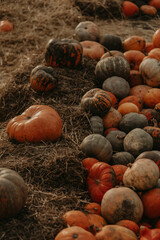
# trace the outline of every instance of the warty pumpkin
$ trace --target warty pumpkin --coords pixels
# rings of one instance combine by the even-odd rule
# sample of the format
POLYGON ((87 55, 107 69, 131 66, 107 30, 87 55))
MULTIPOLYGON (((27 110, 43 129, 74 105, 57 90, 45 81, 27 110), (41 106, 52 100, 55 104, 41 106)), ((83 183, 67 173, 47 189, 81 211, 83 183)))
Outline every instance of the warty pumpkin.
POLYGON ((45 105, 32 105, 21 114, 11 119, 7 125, 7 129, 6 129, 10 139, 15 140, 21 143, 28 142, 37 143, 43 141, 53 141, 57 140, 60 136, 62 132, 62 121, 59 115, 54 109, 49 106, 45 105))
POLYGON ((16 171, 6 168, 0 168, 0 220, 16 216, 24 206, 27 198, 28 193, 27 187, 23 179, 16 171))
POLYGON ((83 49, 81 45, 77 40, 71 39, 50 39, 45 48, 45 60, 47 65, 53 67, 67 67, 72 68, 77 67, 82 63, 83 49))

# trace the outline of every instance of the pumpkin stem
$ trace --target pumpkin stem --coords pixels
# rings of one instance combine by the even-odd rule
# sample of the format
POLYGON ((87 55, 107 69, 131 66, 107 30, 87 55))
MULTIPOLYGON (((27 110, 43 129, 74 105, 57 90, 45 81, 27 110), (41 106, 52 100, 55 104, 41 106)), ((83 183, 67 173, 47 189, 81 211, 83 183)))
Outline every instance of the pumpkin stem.
POLYGON ((114 56, 113 55, 108 48, 104 47, 104 50, 110 54, 110 56, 114 56))

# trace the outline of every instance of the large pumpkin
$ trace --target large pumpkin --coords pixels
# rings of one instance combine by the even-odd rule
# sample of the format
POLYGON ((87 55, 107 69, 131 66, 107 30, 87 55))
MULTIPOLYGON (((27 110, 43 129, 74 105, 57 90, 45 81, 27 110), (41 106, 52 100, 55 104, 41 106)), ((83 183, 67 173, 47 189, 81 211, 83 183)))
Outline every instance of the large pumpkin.
POLYGON ((50 40, 47 44, 47 45, 45 49, 45 60, 47 65, 54 67, 69 67, 71 68, 76 67, 80 65, 82 61, 83 49, 81 45, 77 40, 71 39, 50 39, 50 40))
POLYGON ((9 121, 8 125, 7 126, 7 132, 9 136, 9 138, 17 141, 22 143, 25 142, 30 142, 37 143, 43 141, 53 141, 57 140, 60 136, 62 132, 62 121, 59 115, 54 109, 49 106, 45 105, 32 105, 20 115, 15 117, 9 121))
POLYGON ((102 162, 97 162, 90 168, 89 173, 87 180, 87 182, 88 190, 92 200, 96 202, 100 203, 105 192, 112 188, 116 185, 116 177, 115 173, 113 169, 109 164, 102 162))
POLYGON ((27 187, 22 177, 15 171, 10 169, 4 168, 0 168, 0 220, 7 218, 12 217, 18 214, 21 209, 22 209, 26 201, 27 197, 27 187))
POLYGON ((143 205, 141 200, 137 194, 134 191, 127 187, 116 187, 107 191, 104 195, 102 199, 101 206, 101 211, 102 215, 106 220, 109 224, 114 224, 121 220, 125 219, 135 221, 133 222, 139 223, 143 215, 143 205))

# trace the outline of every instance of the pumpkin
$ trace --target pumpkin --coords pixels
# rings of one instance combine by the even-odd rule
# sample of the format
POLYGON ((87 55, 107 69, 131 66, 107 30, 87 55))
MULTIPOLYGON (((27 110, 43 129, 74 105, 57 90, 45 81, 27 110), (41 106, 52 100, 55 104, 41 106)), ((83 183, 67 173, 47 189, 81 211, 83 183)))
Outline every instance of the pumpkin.
POLYGON ((120 56, 112 56, 103 59, 97 62, 95 69, 95 82, 99 85, 101 86, 106 79, 113 76, 117 76, 125 79, 125 80, 129 79, 130 73, 130 67, 128 62, 124 57, 120 56))
POLYGON ((116 185, 119 185, 123 183, 123 176, 127 168, 127 166, 120 164, 116 164, 118 165, 113 165, 112 168, 114 169, 116 176, 116 185))
POLYGON ((136 159, 137 160, 143 158, 147 158, 154 161, 156 163, 159 168, 160 171, 160 156, 157 152, 152 150, 153 151, 146 151, 141 153, 136 159))
POLYGON ((146 58, 148 59, 144 59, 141 63, 139 67, 139 71, 140 71, 146 85, 147 84, 148 86, 155 87, 159 87, 160 85, 160 67, 159 63, 160 61, 154 58, 146 58))
POLYGON ((122 41, 120 37, 116 35, 108 34, 104 34, 100 36, 100 41, 99 39, 100 44, 101 44, 107 48, 107 49, 112 50, 122 50, 122 41))
POLYGON ((141 226, 140 231, 140 240, 146 240, 150 239, 152 240, 156 240, 160 239, 160 229, 155 229, 157 228, 151 229, 149 229, 149 228, 145 226, 141 226))
POLYGON ((94 214, 101 215, 101 205, 95 202, 91 202, 89 203, 84 206, 84 210, 88 213, 93 213, 94 214))
POLYGON ((112 93, 108 91, 106 91, 109 95, 111 99, 111 103, 113 108, 116 108, 118 104, 118 101, 115 95, 112 93))
POLYGON ((142 201, 144 208, 144 215, 149 218, 152 219, 154 219, 160 217, 160 188, 154 188, 152 189, 151 189, 143 193, 141 198, 142 200, 142 201))
POLYGON ((86 230, 90 229, 89 228, 89 225, 88 218, 86 214, 79 210, 72 210, 65 212, 62 216, 62 218, 65 224, 70 227, 73 226, 78 226, 86 230))
POLYGON ((147 108, 154 108, 156 104, 160 103, 160 89, 158 88, 151 88, 153 89, 149 89, 144 96, 144 103, 147 108))
POLYGON ((102 215, 108 223, 112 224, 116 224, 119 221, 125 219, 133 221, 137 223, 139 223, 143 215, 143 205, 141 200, 138 195, 134 191, 127 187, 119 187, 113 188, 107 191, 104 195, 102 199, 101 205, 101 209, 102 215))
POLYGON ((151 42, 146 42, 146 45, 144 51, 145 54, 149 53, 152 49, 154 49, 153 43, 151 42))
POLYGON ((132 130, 136 128, 143 128, 148 125, 147 117, 142 114, 134 112, 132 112, 124 115, 119 123, 119 128, 120 130, 125 132, 128 133, 132 130))
POLYGON ((82 163, 84 167, 88 172, 89 170, 92 166, 94 164, 97 162, 98 162, 98 160, 94 158, 86 158, 82 160, 82 163))
POLYGON ((11 22, 7 20, 1 20, 0 23, 0 32, 8 32, 13 30, 13 26, 11 22))
POLYGON ((91 128, 93 133, 95 133, 103 135, 104 127, 103 123, 103 119, 101 117, 97 116, 93 116, 90 118, 90 122, 91 128))
POLYGON ((110 96, 103 90, 99 88, 94 88, 88 91, 82 96, 80 106, 81 104, 81 109, 87 112, 89 112, 93 115, 101 116, 102 117, 108 112, 111 107, 111 103, 110 96))
POLYGON ((111 143, 103 136, 99 134, 91 134, 89 135, 83 139, 82 143, 80 144, 80 148, 88 157, 92 157, 97 159, 100 161, 109 162, 109 161, 111 158, 113 151, 111 143))
POLYGON ((27 198, 27 187, 23 179, 16 171, 6 168, 0 168, 0 220, 16 216, 24 206, 27 198))
POLYGON ((121 77, 117 76, 114 76, 110 77, 105 80, 104 81, 102 87, 104 90, 109 91, 117 97, 115 98, 121 99, 129 95, 130 89, 130 87, 128 81, 121 77))
POLYGON ((111 131, 106 135, 106 139, 108 139, 112 146, 113 151, 118 152, 118 151, 122 151, 124 150, 123 146, 123 142, 126 135, 126 133, 122 131, 118 130, 116 131, 111 131))
POLYGON ((101 59, 99 60, 101 60, 108 57, 113 56, 120 56, 125 58, 124 55, 124 53, 120 51, 116 50, 112 50, 108 51, 102 55, 101 59))
POLYGON ((103 47, 100 43, 93 41, 85 40, 87 41, 81 41, 80 44, 82 45, 83 49, 83 56, 93 59, 97 60, 97 61, 101 59, 102 55, 104 55, 105 51, 104 46, 103 47))
POLYGON ((99 41, 100 34, 100 30, 98 26, 98 25, 91 21, 83 21, 81 22, 76 26, 75 31, 75 36, 78 41, 87 41, 85 40, 94 41, 99 41))
POLYGON ((120 120, 121 122, 122 117, 121 113, 116 109, 112 107, 111 107, 107 114, 103 117, 103 124, 105 129, 112 128, 116 128, 118 127, 120 120))
POLYGON ((152 37, 152 41, 154 48, 160 48, 160 28, 158 29, 157 29, 154 33, 152 37))
POLYGON ((27 142, 31 142, 36 143, 43 141, 53 141, 57 140, 60 136, 62 132, 62 121, 59 115, 54 109, 49 106, 45 105, 32 105, 21 114, 11 119, 7 125, 7 129, 6 129, 10 139, 15 140, 21 143, 27 142))
POLYGON ((160 129, 159 127, 151 126, 148 126, 144 127, 144 129, 149 135, 150 133, 151 138, 152 136, 153 141, 153 145, 154 149, 155 149, 159 150, 160 148, 160 129))
POLYGON ((127 228, 122 226, 114 225, 107 225, 103 227, 101 231, 97 233, 95 237, 96 237, 96 240, 115 240, 113 239, 122 240, 138 240, 138 239, 135 234, 134 232, 127 228))
POLYGON ((124 14, 124 16, 129 17, 133 17, 138 15, 139 13, 139 9, 137 5, 129 1, 124 1, 122 5, 122 10, 124 14))
POLYGON ((105 138, 110 131, 120 130, 118 128, 114 128, 110 127, 112 128, 107 128, 104 132, 104 133, 105 138))
POLYGON ((140 111, 137 105, 133 103, 129 102, 125 102, 127 103, 122 103, 118 108, 117 110, 121 113, 122 117, 123 116, 127 114, 132 112, 139 113, 140 111))
POLYGON ((147 118, 149 127, 150 126, 154 126, 154 121, 155 119, 158 120, 158 114, 156 110, 151 108, 146 108, 148 109, 143 109, 141 110, 141 114, 145 115, 147 118))
POLYGON ((140 8, 141 13, 145 15, 151 16, 155 16, 157 13, 157 9, 153 6, 148 5, 146 4, 147 5, 142 5, 140 8))
POLYGON ((127 38, 123 41, 123 49, 125 52, 129 50, 134 50, 143 51, 145 48, 146 41, 145 40, 143 37, 135 35, 131 36, 127 38))
POLYGON ((142 51, 136 50, 127 50, 129 51, 125 51, 124 54, 124 55, 126 59, 129 63, 131 71, 132 70, 139 70, 139 66, 142 61, 143 60, 145 56, 144 53, 140 52, 142 51))
POLYGON ((149 3, 149 5, 155 7, 158 11, 160 8, 160 4, 159 0, 150 0, 149 3))
POLYGON ((31 72, 30 77, 30 82, 31 86, 35 91, 40 92, 47 92, 55 88, 58 82, 58 80, 56 76, 55 78, 54 69, 51 67, 41 65, 37 65, 31 72))
POLYGON ((103 217, 99 215, 95 214, 88 214, 87 218, 88 216, 89 226, 89 230, 94 236, 97 232, 101 231, 101 230, 107 223, 103 217))
POLYGON ((130 70, 130 78, 128 80, 129 84, 131 88, 135 86, 140 85, 144 83, 142 76, 139 70, 130 70))
POLYGON ((111 165, 123 165, 127 166, 129 163, 133 163, 135 160, 134 156, 130 153, 128 152, 123 151, 115 153, 112 155, 111 162, 110 160, 111 165))
POLYGON ((125 220, 121 220, 116 223, 116 225, 122 226, 127 228, 131 230, 137 235, 139 235, 140 229, 138 225, 139 224, 137 224, 134 222, 133 221, 124 219, 125 220))
POLYGON ((104 162, 97 162, 90 168, 89 173, 87 180, 87 182, 88 190, 92 200, 98 203, 100 203, 105 192, 112 188, 116 185, 116 176, 114 171, 112 167, 108 164, 104 162))
POLYGON ((128 133, 124 139, 124 150, 130 153, 135 157, 136 157, 141 153, 145 151, 149 151, 152 150, 153 146, 153 139, 150 135, 150 134, 146 132, 146 131, 140 128, 135 128, 128 133), (145 142, 144 140, 145 138, 145 142))
POLYGON ((82 63, 83 49, 82 45, 77 40, 71 39, 50 39, 45 48, 45 58, 46 64, 52 67, 67 67, 72 68, 77 67, 82 63))
POLYGON ((85 239, 90 240, 96 240, 93 234, 86 230, 80 227, 76 226, 72 226, 72 227, 62 229, 57 235, 56 234, 55 240, 83 240, 85 239))
POLYGON ((149 55, 144 58, 145 59, 150 58, 154 58, 158 60, 159 62, 160 60, 160 49, 158 48, 154 48, 151 50, 150 51, 148 54, 149 55))
POLYGON ((156 223, 155 228, 156 228, 160 229, 160 219, 158 219, 156 223))
POLYGON ((130 87, 130 91, 129 95, 133 95, 138 97, 141 101, 143 104, 144 100, 144 96, 147 92, 148 90, 152 88, 152 87, 145 85, 138 85, 136 86, 135 86, 131 88, 130 87))
POLYGON ((142 103, 139 97, 133 95, 129 95, 131 96, 128 96, 124 98, 120 101, 119 100, 118 108, 121 104, 126 103, 132 103, 136 105, 139 109, 139 111, 142 107, 142 103))
POLYGON ((159 169, 155 162, 151 160, 146 158, 142 158, 137 160, 132 164, 128 167, 123 176, 123 182, 124 186, 133 187, 137 190, 140 191, 145 191, 151 189, 155 187, 157 182, 159 178, 159 169))

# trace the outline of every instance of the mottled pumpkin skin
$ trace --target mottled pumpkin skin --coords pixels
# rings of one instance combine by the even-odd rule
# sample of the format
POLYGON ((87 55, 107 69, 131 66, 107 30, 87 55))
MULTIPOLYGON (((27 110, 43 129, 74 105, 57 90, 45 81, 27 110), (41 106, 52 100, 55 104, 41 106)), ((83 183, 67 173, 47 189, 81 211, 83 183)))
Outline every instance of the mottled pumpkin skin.
POLYGON ((81 108, 87 112, 89 112, 93 115, 101 116, 102 117, 110 110, 111 106, 111 99, 109 95, 104 90, 97 88, 95 88, 90 90, 84 94, 81 100, 81 108))
POLYGON ((156 110, 151 108, 146 108, 148 109, 143 109, 141 110, 141 114, 145 115, 147 118, 149 127, 150 126, 154 126, 154 119, 158 120, 158 114, 156 110))
POLYGON ((72 68, 76 67, 80 65, 82 61, 83 51, 83 49, 81 45, 77 40, 71 39, 51 39, 48 43, 45 50, 45 60, 47 65, 54 67, 67 67, 72 68))
POLYGON ((27 187, 22 177, 16 172, 12 170, 5 168, 0 168, 0 220, 15 216, 15 214, 16 216, 23 207, 26 201, 27 197, 27 187))
POLYGON ((31 71, 30 78, 31 87, 36 91, 39 92, 47 92, 55 88, 58 82, 58 78, 54 76, 54 69, 51 67, 40 65, 38 65, 31 71))
POLYGON ((32 105, 20 115, 15 117, 8 122, 7 129, 6 129, 10 139, 15 140, 21 143, 28 142, 37 143, 43 141, 53 141, 57 140, 60 136, 62 132, 62 121, 58 113, 52 108, 46 105, 32 105))
POLYGON ((154 149, 159 150, 160 150, 160 128, 158 127, 151 126, 147 126, 143 128, 145 129, 144 130, 148 133, 150 134, 153 139, 153 145, 154 149))

